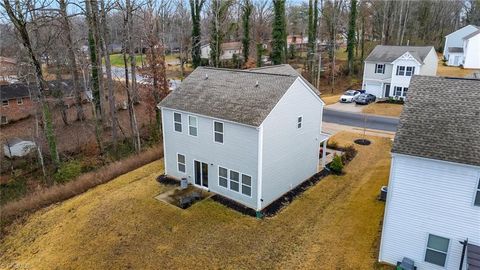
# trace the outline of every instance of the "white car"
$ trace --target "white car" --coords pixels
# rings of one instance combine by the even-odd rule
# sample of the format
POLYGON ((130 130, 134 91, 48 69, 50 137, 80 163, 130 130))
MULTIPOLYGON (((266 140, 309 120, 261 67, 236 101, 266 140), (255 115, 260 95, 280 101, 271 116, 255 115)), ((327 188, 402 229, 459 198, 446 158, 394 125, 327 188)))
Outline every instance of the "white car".
POLYGON ((361 91, 351 90, 346 90, 343 95, 340 97, 339 101, 343 103, 343 102, 347 102, 349 103, 354 102, 361 93, 359 92, 361 91))

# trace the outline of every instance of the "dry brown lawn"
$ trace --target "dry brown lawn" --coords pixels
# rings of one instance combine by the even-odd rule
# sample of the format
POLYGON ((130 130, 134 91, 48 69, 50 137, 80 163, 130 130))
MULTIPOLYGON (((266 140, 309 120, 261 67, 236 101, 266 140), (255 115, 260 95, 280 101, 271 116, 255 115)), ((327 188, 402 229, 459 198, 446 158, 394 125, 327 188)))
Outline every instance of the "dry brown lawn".
POLYGON ((370 114, 373 114, 385 116, 399 117, 403 109, 403 105, 398 104, 380 103, 372 103, 363 108, 362 112, 370 114))
POLYGON ((471 69, 464 69, 459 67, 445 66, 444 67, 442 59, 444 57, 440 54, 438 54, 439 58, 438 62, 437 75, 438 76, 455 77, 459 77, 463 78, 472 74, 475 70, 471 69))
MULTIPOLYGON (((389 173, 391 140, 383 138, 369 137, 374 142, 369 146, 355 146, 359 151, 357 156, 346 168, 346 174, 342 176, 329 176, 311 188, 275 217, 261 220, 242 215, 209 199, 201 201, 185 211, 158 201, 153 197, 170 188, 157 183, 154 178, 163 171, 162 161, 156 161, 64 202, 39 211, 33 214, 22 223, 13 224, 0 246, 0 268, 15 269, 173 269, 199 268, 220 269, 384 269, 376 263, 384 204, 376 200, 380 187, 386 184, 389 173)), ((338 133, 333 139, 341 145, 349 144, 359 135, 351 133, 338 133)))
POLYGON ((338 102, 339 98, 340 98, 341 94, 337 94, 339 95, 327 95, 323 96, 322 94, 321 98, 325 103, 326 105, 330 105, 338 102))

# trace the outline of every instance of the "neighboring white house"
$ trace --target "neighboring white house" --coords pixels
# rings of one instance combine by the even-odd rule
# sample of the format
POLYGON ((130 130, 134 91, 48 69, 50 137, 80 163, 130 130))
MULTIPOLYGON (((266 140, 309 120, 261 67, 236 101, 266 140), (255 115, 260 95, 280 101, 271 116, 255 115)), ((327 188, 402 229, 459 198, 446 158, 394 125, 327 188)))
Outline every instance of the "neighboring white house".
POLYGON ((312 87, 289 65, 281 65, 249 70, 236 70, 200 67, 196 69, 184 80, 179 88, 171 93, 159 104, 162 114, 164 150, 165 174, 177 178, 187 178, 188 182, 207 189, 258 211, 264 208, 317 172, 319 165, 319 149, 322 144, 324 148, 328 137, 321 133, 323 103, 319 96, 318 90, 312 87))
POLYGON ((419 270, 453 269, 480 270, 480 100, 477 93, 480 88, 480 80, 472 79, 446 78, 426 76, 414 76, 410 86, 410 94, 403 111, 393 145, 390 175, 379 257, 379 261, 394 264, 406 257, 414 260, 419 270))
MULTIPOLYGON (((240 58, 242 57, 242 43, 240 42, 227 42, 221 44, 221 51, 220 60, 231 60, 233 59, 233 55, 235 55, 240 58)), ((201 58, 204 59, 210 59, 210 55, 211 51, 210 44, 206 44, 201 46, 201 58)))
POLYGON ((408 92, 410 80, 413 75, 436 75, 438 60, 435 50, 433 46, 424 46, 420 47, 412 46, 391 46, 377 45, 364 61, 363 88, 366 92, 374 95, 379 98, 390 97, 406 97, 408 92))
POLYGON ((446 60, 449 66, 458 66, 462 65, 466 68, 480 68, 480 27, 472 25, 468 25, 451 33, 445 37, 445 42, 443 55, 446 60))

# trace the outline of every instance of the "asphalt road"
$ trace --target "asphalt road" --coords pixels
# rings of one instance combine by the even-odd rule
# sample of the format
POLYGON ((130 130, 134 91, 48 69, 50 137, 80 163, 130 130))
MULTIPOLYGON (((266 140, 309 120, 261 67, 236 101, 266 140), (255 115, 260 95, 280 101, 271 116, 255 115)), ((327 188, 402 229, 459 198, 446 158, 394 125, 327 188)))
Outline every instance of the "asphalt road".
POLYGON ((363 128, 366 124, 366 128, 394 132, 396 132, 399 121, 399 118, 377 116, 368 114, 354 113, 335 110, 329 109, 324 109, 323 116, 323 121, 337 124, 358 127, 363 128))

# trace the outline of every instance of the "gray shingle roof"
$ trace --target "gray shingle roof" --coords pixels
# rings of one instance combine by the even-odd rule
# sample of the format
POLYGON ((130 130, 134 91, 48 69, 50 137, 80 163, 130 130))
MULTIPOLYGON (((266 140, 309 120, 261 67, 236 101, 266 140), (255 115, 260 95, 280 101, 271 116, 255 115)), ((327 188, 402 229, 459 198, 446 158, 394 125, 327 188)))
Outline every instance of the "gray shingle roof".
MULTIPOLYGON (((14 83, 16 84, 0 85, 0 99, 3 100, 7 100, 26 97, 29 97, 29 88, 26 84, 20 83, 14 83)), ((32 86, 30 89, 34 89, 32 86)))
POLYGON ((462 38, 465 40, 467 40, 479 34, 480 34, 480 29, 476 31, 471 33, 470 34, 465 36, 465 37, 462 38))
POLYGON ((204 67, 200 67, 196 69, 184 80, 179 88, 168 95, 158 106, 185 111, 245 124, 253 126, 259 126, 293 83, 300 76, 297 72, 289 74, 288 67, 277 67, 280 69, 241 70, 221 69, 204 67))
POLYGON ((425 59, 428 54, 433 48, 433 46, 395 46, 377 45, 374 49, 368 56, 365 60, 371 62, 392 62, 407 52, 409 52, 415 59, 421 63, 423 63, 425 59))
POLYGON ((480 166, 480 100, 478 93, 480 86, 480 80, 472 79, 449 78, 428 76, 420 76, 414 75, 410 83, 409 95, 400 118, 400 123, 395 138, 392 152, 409 155, 466 164, 480 166))

